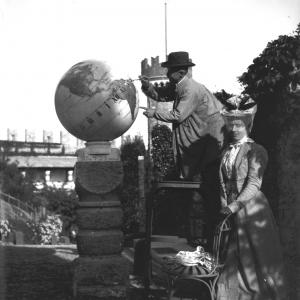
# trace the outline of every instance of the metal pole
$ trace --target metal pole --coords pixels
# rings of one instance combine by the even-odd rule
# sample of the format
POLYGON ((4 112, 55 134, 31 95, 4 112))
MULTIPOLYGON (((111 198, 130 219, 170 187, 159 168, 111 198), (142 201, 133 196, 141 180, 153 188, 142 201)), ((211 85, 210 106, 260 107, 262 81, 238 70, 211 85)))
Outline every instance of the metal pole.
POLYGON ((167 53, 168 55, 167 48, 167 0, 165 3, 165 54, 167 60, 167 53))

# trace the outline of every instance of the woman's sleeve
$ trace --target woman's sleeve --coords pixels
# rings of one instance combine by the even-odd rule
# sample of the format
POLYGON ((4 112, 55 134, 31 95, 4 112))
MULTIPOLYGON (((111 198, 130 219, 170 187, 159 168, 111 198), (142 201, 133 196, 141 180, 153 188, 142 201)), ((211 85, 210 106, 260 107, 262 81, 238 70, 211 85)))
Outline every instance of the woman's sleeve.
POLYGON ((268 160, 268 156, 266 151, 261 145, 256 145, 256 147, 251 150, 248 154, 248 172, 246 182, 246 184, 237 198, 237 200, 229 205, 229 208, 234 212, 236 212, 244 206, 245 206, 248 201, 254 197, 261 187, 263 176, 268 160))

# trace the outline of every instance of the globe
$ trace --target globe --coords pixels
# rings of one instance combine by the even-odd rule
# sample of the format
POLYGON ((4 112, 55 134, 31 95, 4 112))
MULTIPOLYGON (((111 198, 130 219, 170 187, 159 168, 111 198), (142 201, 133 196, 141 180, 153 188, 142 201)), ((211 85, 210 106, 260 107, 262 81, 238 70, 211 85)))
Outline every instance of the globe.
POLYGON ((67 131, 78 138, 87 141, 110 141, 120 136, 128 130, 135 120, 138 112, 138 98, 136 89, 132 81, 123 79, 113 80, 109 68, 104 62, 92 60, 86 60, 78 63, 71 67, 62 78, 58 84, 55 94, 55 107, 58 118, 67 131))

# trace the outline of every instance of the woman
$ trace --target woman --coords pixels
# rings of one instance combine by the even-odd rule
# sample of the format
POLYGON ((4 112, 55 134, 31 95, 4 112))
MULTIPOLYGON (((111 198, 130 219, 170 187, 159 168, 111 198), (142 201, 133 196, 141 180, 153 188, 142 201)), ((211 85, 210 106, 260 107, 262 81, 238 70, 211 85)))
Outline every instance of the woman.
POLYGON ((224 119, 229 136, 229 144, 223 153, 220 167, 221 201, 222 208, 221 213, 224 217, 232 213, 232 229, 228 251, 224 267, 218 282, 217 300, 277 300, 286 299, 283 283, 283 261, 278 233, 272 213, 266 198, 260 190, 263 176, 268 159, 266 150, 260 145, 256 144, 248 135, 251 129, 256 108, 255 103, 248 97, 235 97, 229 99, 221 113, 224 119))

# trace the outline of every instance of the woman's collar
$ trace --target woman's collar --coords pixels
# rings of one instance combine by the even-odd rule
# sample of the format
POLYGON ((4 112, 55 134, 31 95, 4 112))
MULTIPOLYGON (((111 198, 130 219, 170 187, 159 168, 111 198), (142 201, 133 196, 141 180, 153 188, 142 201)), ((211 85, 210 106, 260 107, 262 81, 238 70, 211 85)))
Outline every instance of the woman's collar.
POLYGON ((230 143, 230 146, 241 145, 245 143, 253 143, 254 141, 250 138, 248 136, 244 136, 243 138, 238 141, 234 142, 235 143, 230 143))

